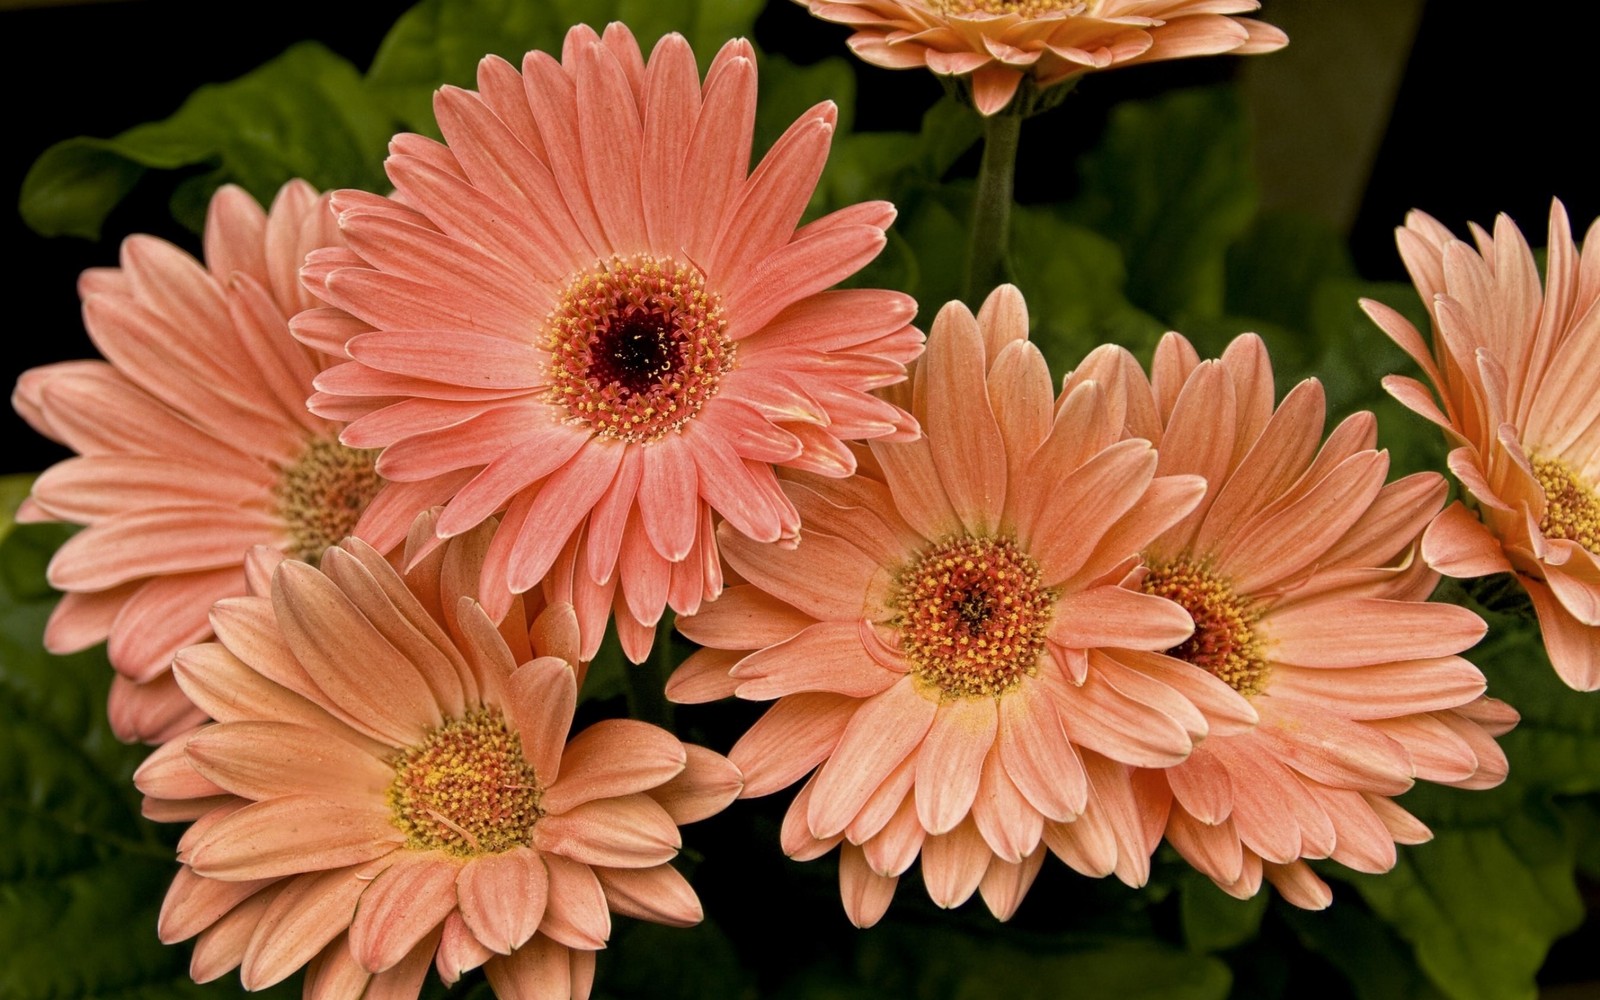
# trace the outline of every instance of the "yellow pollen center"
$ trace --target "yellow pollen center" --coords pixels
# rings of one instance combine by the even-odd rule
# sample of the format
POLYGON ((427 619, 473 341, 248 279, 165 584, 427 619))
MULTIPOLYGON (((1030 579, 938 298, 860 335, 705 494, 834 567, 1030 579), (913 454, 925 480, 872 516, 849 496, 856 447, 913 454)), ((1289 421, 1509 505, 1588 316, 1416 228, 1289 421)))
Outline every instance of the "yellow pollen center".
POLYGON ((400 751, 391 761, 397 773, 387 793, 395 826, 406 835, 408 847, 418 850, 439 850, 463 857, 498 853, 531 844, 534 825, 541 815, 542 790, 532 766, 524 760, 520 737, 509 729, 502 713, 490 707, 447 722, 427 735, 422 743, 400 751))
POLYGON ((1196 623, 1193 635, 1181 644, 1166 651, 1169 655, 1203 668, 1247 697, 1264 691, 1270 673, 1256 629, 1261 612, 1236 594, 1230 582, 1201 563, 1183 559, 1152 566, 1142 584, 1144 592, 1172 600, 1186 609, 1196 623))
POLYGON ((1025 18, 1039 17, 1057 13, 1072 14, 1081 13, 1085 7, 1083 0, 933 0, 933 5, 939 12, 949 15, 987 14, 994 15, 1015 14, 1025 18))
POLYGON ((1574 541, 1592 553, 1600 554, 1600 499, 1584 477, 1562 459, 1534 457, 1530 460, 1536 476, 1545 493, 1546 509, 1539 528, 1547 537, 1574 541))
POLYGON ((565 407, 571 418, 601 436, 646 444, 684 426, 719 389, 721 377, 735 366, 736 345, 726 337, 726 324, 719 295, 707 289, 701 272, 671 259, 639 255, 626 257, 615 256, 572 278, 546 321, 550 402, 565 407))
POLYGON ((359 450, 346 447, 333 438, 317 438, 310 441, 296 462, 284 469, 275 491, 278 515, 288 529, 290 540, 287 555, 316 565, 326 549, 352 534, 362 514, 383 484, 383 479, 375 472, 376 450, 359 450))
POLYGON ((942 700, 1003 695, 1037 671, 1057 596, 1044 585, 1036 562, 1010 538, 957 536, 927 546, 897 572, 890 603, 904 656, 918 682, 937 691, 942 700))

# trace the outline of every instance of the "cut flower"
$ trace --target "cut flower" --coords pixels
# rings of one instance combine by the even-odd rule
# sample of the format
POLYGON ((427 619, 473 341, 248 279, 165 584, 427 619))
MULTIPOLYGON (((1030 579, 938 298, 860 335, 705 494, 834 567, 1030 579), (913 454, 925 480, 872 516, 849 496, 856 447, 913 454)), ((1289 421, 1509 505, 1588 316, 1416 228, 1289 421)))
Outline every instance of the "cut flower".
POLYGON ((1008 106, 1024 78, 1041 90, 1098 70, 1144 62, 1220 53, 1251 54, 1270 52, 1287 45, 1287 37, 1277 28, 1239 15, 1259 9, 1259 0, 796 0, 807 5, 815 16, 851 26, 850 48, 864 61, 890 69, 925 67, 938 74, 968 78, 977 110, 991 116, 1008 106))
POLYGON ((881 290, 824 291, 878 255, 894 211, 881 201, 849 207, 797 229, 829 150, 837 110, 827 101, 805 113, 749 172, 757 84, 753 50, 742 40, 720 50, 702 85, 688 44, 677 34, 663 37, 647 63, 626 27, 612 23, 601 38, 583 25, 569 31, 561 60, 531 51, 519 70, 493 56, 480 63, 477 92, 446 87, 434 101, 445 145, 412 134, 396 137, 386 167, 398 193, 392 200, 349 190, 334 197, 348 247, 313 256, 305 280, 335 307, 300 317, 297 336, 351 359, 318 378, 313 410, 351 423, 342 440, 352 447, 383 449, 377 468, 388 479, 445 493, 440 537, 456 535, 504 512, 484 569, 484 600, 494 614, 542 581, 550 598, 577 606, 585 656, 593 656, 613 607, 623 648, 636 661, 646 656, 665 606, 690 614, 722 590, 714 520, 756 541, 794 543, 800 515, 778 486, 773 464, 843 477, 856 467, 846 440, 915 437, 915 422, 868 391, 900 380, 922 342, 907 295, 881 290))
POLYGON ((212 200, 206 223, 204 265, 162 240, 138 235, 123 241, 120 268, 90 269, 80 280, 85 326, 107 361, 65 362, 32 369, 18 379, 13 405, 37 430, 80 453, 42 473, 18 515, 20 520, 62 520, 88 526, 61 547, 49 566, 50 583, 65 593, 50 619, 44 643, 53 653, 71 652, 107 639, 116 676, 108 703, 112 726, 120 739, 158 742, 202 719, 172 681, 169 664, 179 648, 208 637, 207 611, 216 600, 245 593, 245 553, 261 543, 308 561, 379 513, 368 508, 379 485, 373 455, 338 443, 339 424, 306 412, 312 380, 329 359, 293 340, 286 325, 293 314, 320 303, 301 287, 297 273, 308 251, 341 242, 325 198, 297 180, 282 188, 268 214, 242 189, 224 186, 212 200))
POLYGON ((1467 578, 1512 571, 1532 600, 1551 662, 1563 681, 1580 691, 1600 688, 1600 461, 1600 286, 1600 243, 1592 226, 1582 254, 1574 242, 1566 213, 1558 201, 1551 208, 1546 282, 1541 289, 1538 265, 1522 234, 1507 216, 1498 218, 1493 236, 1474 225, 1475 250, 1424 213, 1413 212, 1396 235, 1400 251, 1433 320, 1432 350, 1409 320, 1380 303, 1365 301, 1366 311, 1421 367, 1439 398, 1414 379, 1394 374, 1384 381, 1391 394, 1415 412, 1441 427, 1454 447, 1448 462, 1476 509, 1453 503, 1427 530, 1421 552, 1431 566, 1447 576, 1467 578))
POLYGON ((603 720, 568 740, 577 693, 578 626, 570 605, 551 605, 528 623, 521 600, 496 624, 475 600, 475 586, 494 526, 486 524, 428 555, 403 578, 371 547, 353 538, 326 552, 321 568, 284 560, 272 575, 270 595, 223 600, 212 612, 218 642, 185 648, 174 669, 185 692, 217 721, 163 745, 135 775, 151 819, 194 821, 178 844, 182 868, 165 901, 159 929, 164 942, 197 937, 191 973, 203 982, 239 966, 246 989, 261 989, 308 965, 306 997, 416 996, 430 960, 447 983, 482 965, 499 996, 588 996, 596 951, 609 937, 611 911, 680 926, 698 922, 702 912, 692 888, 668 863, 680 846, 678 825, 719 812, 740 790, 739 774, 726 759, 638 721, 603 720))
POLYGON ((1443 504, 1447 485, 1438 473, 1419 473, 1385 485, 1389 456, 1375 448, 1377 422, 1365 411, 1347 418, 1323 441, 1325 402, 1318 382, 1302 381, 1278 405, 1266 347, 1252 334, 1236 339, 1220 360, 1201 362, 1186 339, 1169 333, 1157 348, 1144 402, 1129 407, 1131 431, 1157 443, 1160 474, 1200 474, 1211 486, 1202 503, 1145 547, 1144 591, 1180 602, 1196 620, 1195 635, 1146 663, 1160 677, 1160 660, 1202 667, 1252 701, 1261 721, 1250 731, 1211 735, 1188 759, 1151 775, 1147 811, 1166 815, 1165 836, 1180 854, 1229 893, 1248 898, 1266 877, 1294 905, 1320 909, 1332 899, 1328 888, 1302 859, 1330 857, 1361 872, 1387 872, 1396 862, 1395 845, 1428 839, 1427 828, 1391 800, 1419 778, 1474 789, 1503 781, 1508 764, 1495 739, 1518 719, 1509 706, 1485 697, 1482 673, 1456 654, 1476 643, 1486 629, 1479 617, 1454 605, 1426 602, 1439 577, 1415 556, 1419 535, 1443 504))
POLYGON ((670 678, 668 697, 689 703, 730 696, 776 702, 729 754, 746 774, 745 795, 769 794, 811 774, 790 808, 782 837, 786 853, 805 861, 841 845, 840 885, 847 915, 863 927, 881 918, 901 874, 921 855, 923 879, 934 902, 949 908, 980 891, 994 915, 1007 919, 1021 901, 1049 850, 1080 872, 1143 884, 1162 818, 1141 812, 1134 768, 1180 763, 1205 734, 1247 728, 1256 718, 1245 699, 1201 668, 1148 661, 1191 636, 1192 622, 1181 606, 1138 590, 1138 550, 1200 502, 1205 484, 1196 476, 1160 476, 1150 443, 1125 437, 1132 357, 1102 350, 1083 364, 1055 398, 1044 357, 1027 339, 1027 309, 1015 287, 1001 286, 975 317, 957 302, 940 311, 911 385, 890 389, 918 418, 927 436, 916 442, 869 442, 859 475, 844 482, 793 474, 783 484, 808 525, 799 548, 788 550, 723 533, 723 554, 743 583, 677 626, 702 647, 670 678))

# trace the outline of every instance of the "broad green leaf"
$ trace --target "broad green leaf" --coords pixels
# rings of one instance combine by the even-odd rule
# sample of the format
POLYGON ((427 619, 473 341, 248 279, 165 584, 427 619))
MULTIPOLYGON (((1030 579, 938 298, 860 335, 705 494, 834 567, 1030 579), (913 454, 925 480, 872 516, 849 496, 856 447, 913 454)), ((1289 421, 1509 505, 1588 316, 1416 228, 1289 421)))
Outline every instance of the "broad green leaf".
POLYGON ((15 514, 20 504, 27 496, 35 478, 33 474, 18 474, 0 477, 0 542, 9 534, 15 523, 15 514))
POLYGON ((999 938, 991 940, 940 929, 893 926, 863 938, 858 959, 861 976, 888 996, 914 996, 922 1000, 985 1000, 996 996, 1014 1000, 1056 1000, 1061 997, 1114 997, 1120 1000, 1221 1000, 1228 995, 1232 976, 1218 959, 1184 952, 1147 939, 1074 936, 1054 939, 1047 950, 1024 950, 999 938))
POLYGON ((1258 935, 1269 897, 1264 891, 1247 900, 1239 900, 1223 892, 1209 879, 1194 872, 1186 872, 1180 883, 1179 908, 1185 942, 1191 950, 1204 953, 1221 951, 1244 944, 1258 935))
POLYGON ((1348 979, 1357 1000, 1442 1000, 1443 996, 1418 967, 1410 951, 1391 928, 1360 907, 1359 902, 1338 900, 1332 907, 1320 912, 1306 912, 1290 906, 1282 906, 1282 915, 1308 949, 1326 959, 1348 979))
POLYGON ((1380 876, 1350 876, 1370 907, 1414 947, 1418 963, 1443 993, 1454 1000, 1530 1000, 1538 994, 1534 978, 1552 942, 1581 924, 1584 908, 1573 881, 1575 843, 1560 815, 1550 806, 1535 799, 1464 794, 1429 788, 1410 793, 1404 801, 1435 828, 1432 842, 1403 849, 1395 870, 1380 876), (1434 811, 1459 814, 1455 824, 1433 819, 1434 811), (1491 815, 1498 803, 1502 814, 1491 815))
POLYGON ((535 4, 519 0, 424 0, 400 18, 379 49, 367 78, 373 92, 412 130, 438 135, 431 110, 431 94, 443 84, 473 87, 478 63, 487 53, 501 56, 519 67, 525 52, 536 48, 558 56, 568 27, 585 22, 600 32, 610 21, 621 20, 635 35, 647 54, 659 36, 674 31, 683 34, 693 47, 703 69, 727 39, 749 34, 762 0, 693 0, 687 3, 663 4, 646 0, 547 0, 535 4))
POLYGON ((1088 228, 1066 221, 1052 209, 1017 207, 1012 216, 1012 268, 1015 282, 1027 300, 1034 341, 1045 354, 1058 378, 1072 368, 1089 351, 1103 342, 1117 343, 1137 353, 1147 354, 1165 330, 1160 323, 1129 304, 1124 291, 1128 281, 1121 252, 1115 243, 1088 228))
POLYGON ((1231 87, 1178 91, 1150 101, 1125 103, 1114 110, 1104 140, 1082 163, 1084 190, 1074 210, 1080 220, 1120 244, 1127 263, 1129 299, 1137 306, 1180 328, 1191 317, 1216 317, 1223 312, 1226 286, 1225 255, 1228 247, 1247 230, 1257 208, 1257 195, 1250 162, 1250 131, 1241 104, 1231 87))
MULTIPOLYGON (((115 997, 130 1000, 243 996, 234 979, 200 989, 187 979, 188 947, 164 947, 156 937, 156 916, 168 883, 177 869, 170 835, 139 817, 139 796, 129 780, 146 749, 117 744, 105 721, 105 699, 112 673, 101 649, 59 658, 42 650, 42 629, 56 598, 43 578, 49 556, 71 530, 59 525, 18 526, 0 544, 0 818, 0 935, 7 957, 0 965, 0 995, 12 1000, 54 1000, 65 997, 115 997)), ((287 987, 271 995, 292 995, 287 987)))
POLYGON ((370 97, 355 67, 317 43, 298 44, 242 78, 200 88, 169 119, 139 126, 110 139, 79 137, 53 145, 35 163, 24 180, 19 208, 26 222, 41 234, 98 238, 102 221, 147 171, 203 167, 209 172, 174 195, 174 212, 181 222, 199 231, 210 192, 223 182, 238 183, 265 203, 286 180, 300 176, 319 188, 354 187, 378 189, 385 184, 380 165, 396 121, 370 97))

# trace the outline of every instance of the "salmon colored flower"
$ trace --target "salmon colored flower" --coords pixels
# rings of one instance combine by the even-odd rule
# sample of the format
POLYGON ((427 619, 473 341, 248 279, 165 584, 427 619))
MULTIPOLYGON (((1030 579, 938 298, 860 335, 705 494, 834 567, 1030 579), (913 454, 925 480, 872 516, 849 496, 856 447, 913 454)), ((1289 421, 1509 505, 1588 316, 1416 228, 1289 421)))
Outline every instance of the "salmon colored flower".
POLYGON ((1432 350, 1411 323, 1382 303, 1362 302, 1368 313, 1420 366, 1439 397, 1412 378, 1391 375, 1384 384, 1404 405, 1443 428, 1453 447, 1448 464, 1474 505, 1453 504, 1428 528, 1421 552, 1431 566, 1449 577, 1467 578, 1512 571, 1532 599, 1552 665, 1567 685, 1580 690, 1600 689, 1600 435, 1600 385, 1594 362, 1600 351, 1600 287, 1593 275, 1600 258, 1600 241, 1586 241, 1582 255, 1574 243, 1566 212, 1559 202, 1552 205, 1544 288, 1534 256, 1514 222, 1501 215, 1492 236, 1474 225, 1475 250, 1425 214, 1414 211, 1397 234, 1399 249, 1433 320, 1432 350))
POLYGON ((1007 107, 1025 77, 1041 91, 1091 71, 1151 61, 1224 53, 1243 55, 1276 51, 1289 41, 1280 29, 1239 15, 1260 9, 1259 0, 796 0, 807 5, 814 16, 850 26, 855 31, 847 44, 864 61, 889 69, 926 68, 938 74, 968 78, 977 110, 989 116, 1007 107))
POLYGON ((1329 857, 1362 872, 1386 872, 1396 861, 1395 845, 1428 839, 1428 829, 1391 800, 1419 778, 1473 789, 1497 785, 1506 775, 1506 759, 1494 740, 1518 718, 1508 705, 1482 697, 1485 682, 1477 668, 1457 655, 1484 635, 1485 623, 1465 608, 1426 602, 1439 577, 1414 556, 1419 534, 1443 504, 1447 484, 1435 473, 1419 473, 1385 485, 1389 457, 1375 448, 1376 422, 1367 411, 1348 417, 1323 441, 1325 398, 1317 381, 1301 382, 1277 405, 1269 358, 1254 335, 1237 338, 1220 360, 1201 362, 1187 340, 1170 333, 1157 348, 1147 400, 1129 408, 1131 431, 1157 443, 1160 474, 1200 474, 1212 485, 1201 504, 1145 547, 1144 591, 1182 603, 1197 623, 1192 637, 1145 663, 1156 676, 1170 657, 1205 669, 1250 700, 1261 720, 1251 731, 1212 735, 1185 760, 1155 774, 1146 808, 1169 812, 1165 836, 1178 852, 1229 893, 1248 898, 1266 876, 1291 903, 1313 909, 1328 905, 1329 889, 1302 859, 1329 857))
POLYGON ((212 610, 217 642, 186 648, 176 659, 177 682, 216 722, 162 746, 135 775, 152 819, 194 821, 178 844, 182 868, 164 904, 158 931, 167 943, 197 936, 191 972, 201 982, 239 967, 245 988, 263 989, 307 965, 307 998, 415 997, 431 961, 447 984, 481 965, 499 996, 586 997, 613 912, 684 926, 702 918, 695 892, 669 864, 681 844, 677 825, 719 812, 740 790, 739 774, 726 759, 639 721, 603 720, 568 740, 577 691, 578 626, 570 605, 548 606, 529 626, 519 601, 497 625, 475 600, 475 587, 493 527, 487 523, 422 560, 403 578, 371 547, 353 538, 326 552, 320 569, 285 559, 272 575, 270 595, 225 599, 212 610))
MULTIPOLYGON (((341 241, 326 201, 302 181, 284 186, 268 214, 243 190, 226 186, 212 199, 205 231, 205 264, 153 236, 131 236, 121 247, 121 267, 86 270, 79 283, 87 332, 107 361, 69 361, 29 370, 18 381, 12 404, 37 430, 80 453, 40 475, 18 517, 24 520, 61 520, 88 526, 61 547, 49 566, 50 583, 65 593, 50 620, 44 643, 53 652, 71 652, 108 639, 110 660, 117 671, 108 706, 113 729, 122 739, 158 742, 202 719, 171 679, 170 662, 178 649, 210 635, 205 614, 215 600, 245 593, 242 565, 250 547, 260 543, 313 562, 327 546, 363 527, 358 525, 380 483, 370 453, 345 447, 337 441, 339 424, 306 412, 312 380, 329 359, 293 341, 286 320, 318 302, 300 286, 297 273, 308 251, 341 241)), ((402 526, 431 501, 424 496, 396 517, 402 526)))
POLYGON ((646 62, 628 29, 613 23, 602 38, 582 25, 569 31, 561 60, 532 51, 519 71, 494 56, 480 63, 477 92, 446 87, 434 102, 445 145, 410 134, 395 138, 387 165, 396 198, 341 191, 334 200, 349 247, 313 256, 305 280, 336 308, 300 317, 296 335, 352 359, 318 378, 313 410, 352 423, 342 438, 351 447, 384 449, 377 467, 386 478, 450 494, 437 528, 452 536, 505 512, 485 567, 484 598, 493 613, 546 579, 550 597, 577 606, 586 657, 594 654, 613 606, 623 647, 637 661, 646 655, 665 606, 689 614, 722 590, 714 518, 742 537, 793 544, 800 515, 778 486, 773 464, 841 477, 855 470, 848 440, 915 436, 910 417, 867 391, 899 380, 922 347, 908 296, 880 290, 824 291, 877 256, 894 209, 881 201, 844 209, 797 229, 829 150, 837 110, 827 101, 804 114, 749 172, 757 75, 749 43, 730 41, 714 59, 703 84, 684 38, 666 35, 646 62))
POLYGON ((1027 340, 1027 309, 1015 287, 1001 286, 975 318, 958 302, 940 312, 910 387, 897 389, 928 435, 915 443, 871 443, 861 476, 838 482, 797 475, 784 484, 808 526, 798 549, 763 545, 724 531, 723 554, 743 582, 678 627, 702 647, 670 679, 668 697, 689 703, 727 696, 778 701, 729 754, 746 774, 745 796, 768 794, 812 774, 789 810, 783 840, 786 853, 807 860, 842 844, 840 886, 849 918, 865 927, 882 916, 899 877, 921 853, 923 879, 936 904, 954 907, 979 889, 997 917, 1010 917, 1049 850, 1080 871, 1143 883, 1161 819, 1141 814, 1132 766, 1161 767, 1182 762, 1205 734, 1248 728, 1256 716, 1242 697, 1201 668, 1150 662, 1191 635, 1192 621, 1180 606, 1137 589, 1137 552, 1201 501, 1205 484, 1196 476, 1157 476, 1157 455, 1147 441, 1125 438, 1129 379, 1143 378, 1130 356, 1100 352, 1073 374, 1057 400, 1043 355, 1027 340))

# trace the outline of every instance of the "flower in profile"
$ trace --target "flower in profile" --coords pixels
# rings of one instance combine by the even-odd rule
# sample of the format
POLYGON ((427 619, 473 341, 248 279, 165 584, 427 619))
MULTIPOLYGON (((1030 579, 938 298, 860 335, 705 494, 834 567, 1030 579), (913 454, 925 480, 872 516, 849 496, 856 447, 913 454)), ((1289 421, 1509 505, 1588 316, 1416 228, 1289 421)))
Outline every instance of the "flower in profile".
POLYGON ((216 721, 159 748, 135 776, 152 819, 194 821, 178 843, 182 868, 165 901, 158 931, 167 943, 197 937, 191 973, 204 982, 238 967, 246 989, 264 988, 307 966, 307 997, 416 996, 431 961, 448 984, 481 965, 499 996, 588 996, 596 952, 608 939, 612 912, 683 926, 699 921, 702 911, 692 888, 668 863, 680 847, 679 824, 714 814, 738 794, 739 774, 725 758, 631 719, 601 721, 568 740, 576 698, 577 621, 570 605, 549 605, 529 624, 520 600, 499 624, 487 617, 473 594, 493 525, 487 524, 434 551, 402 578, 375 549, 353 538, 325 552, 320 569, 285 559, 271 577, 270 595, 222 600, 212 612, 217 642, 183 649, 174 670, 185 692, 216 721))
POLYGON ((338 443, 339 424, 306 412, 312 380, 329 359, 292 339, 286 320, 318 302, 300 286, 297 273, 308 251, 340 242, 327 200, 296 180, 281 189, 268 214, 239 187, 223 187, 212 200, 205 229, 205 264, 153 236, 134 236, 122 243, 120 267, 86 270, 79 283, 86 329, 106 360, 65 362, 33 369, 20 376, 13 405, 37 430, 80 453, 42 473, 18 516, 24 520, 60 520, 85 525, 52 559, 48 579, 64 595, 49 621, 44 644, 55 653, 75 651, 109 638, 109 657, 118 674, 109 699, 110 720, 119 738, 158 742, 202 719, 172 681, 169 664, 178 649, 208 637, 207 611, 215 600, 245 593, 245 553, 259 543, 314 562, 326 547, 356 530, 380 482, 370 454, 338 443))
POLYGON ((1302 859, 1330 857, 1363 873, 1388 871, 1396 861, 1395 845, 1428 839, 1427 828, 1391 800, 1419 778, 1473 789, 1497 785, 1506 775, 1506 759, 1493 739, 1518 718, 1508 705, 1483 697, 1484 678, 1460 653, 1484 635, 1485 623, 1465 608, 1426 601, 1439 577, 1415 556, 1419 534, 1443 505, 1447 484, 1431 471, 1385 484, 1389 458, 1375 448, 1376 422, 1367 411, 1348 417, 1323 441, 1325 402, 1318 382, 1302 381, 1276 407, 1272 373, 1264 344, 1252 334, 1235 339, 1220 360, 1202 362, 1184 338, 1170 333, 1157 347, 1147 399, 1129 409, 1131 431, 1157 443, 1160 474, 1199 474, 1212 486, 1200 505, 1146 546, 1142 590, 1180 602, 1196 621, 1192 637, 1144 663, 1158 677, 1163 660, 1202 667, 1252 702, 1260 722, 1248 731, 1211 735, 1188 759, 1150 776, 1151 808, 1167 809, 1166 838, 1193 865, 1234 896, 1253 896, 1265 875, 1291 903, 1312 909, 1328 905, 1330 890, 1302 859))
POLYGON ((1438 396, 1412 378, 1394 375, 1384 381, 1391 394, 1413 411, 1440 426, 1453 446, 1448 463, 1476 510, 1455 502, 1428 528, 1421 551, 1431 567, 1450 577, 1469 578, 1511 571, 1530 596, 1552 664, 1564 682, 1578 690, 1600 689, 1600 465, 1596 464, 1600 386, 1594 365, 1600 343, 1600 287, 1588 277, 1600 258, 1600 241, 1587 241, 1580 255, 1564 207, 1558 202, 1551 207, 1545 286, 1533 255, 1517 226, 1502 214, 1492 235, 1474 225, 1475 249, 1421 211, 1412 213, 1397 234, 1398 247, 1433 321, 1432 349, 1409 320, 1379 302, 1363 301, 1367 314, 1419 364, 1438 396))
POLYGON ((342 440, 352 447, 383 449, 377 468, 388 479, 449 494, 437 528, 447 538, 504 512, 485 567, 484 595, 492 613, 544 580, 550 598, 577 606, 586 657, 594 654, 612 608, 625 651, 642 660, 666 605, 687 614, 722 590, 715 524, 764 543, 797 539, 800 516, 778 485, 774 464, 842 478, 856 468, 847 440, 914 437, 914 421, 868 391, 899 380, 922 347, 908 296, 881 290, 825 291, 877 256, 894 209, 882 201, 846 208, 797 229, 829 150, 837 109, 826 101, 801 116, 749 172, 756 88, 753 50, 744 40, 724 45, 701 83, 689 45, 678 34, 663 37, 647 63, 626 27, 612 23, 601 37, 582 25, 568 33, 562 59, 531 51, 519 71, 494 56, 479 64, 478 92, 445 87, 434 101, 444 145, 412 134, 395 138, 387 165, 396 198, 340 191, 334 202, 349 247, 312 256, 305 279, 334 308, 301 316, 296 335, 352 359, 319 377, 313 410, 352 422, 342 440))
POLYGON ((888 69, 926 68, 940 75, 968 78, 977 110, 988 116, 1005 109, 1026 77, 1040 91, 1096 70, 1159 60, 1227 53, 1243 55, 1270 52, 1287 45, 1287 37, 1276 27, 1238 15, 1259 10, 1259 0, 796 0, 806 4, 814 16, 851 26, 850 48, 865 61, 888 69))
POLYGON ((1050 850, 1079 871, 1143 884, 1162 819, 1142 812, 1133 768, 1176 765, 1205 734, 1248 728, 1255 714, 1236 691, 1201 668, 1150 662, 1191 635, 1192 622, 1181 606, 1137 589, 1137 552, 1201 501, 1205 484, 1196 476, 1158 476, 1150 443, 1124 437, 1132 356, 1102 351, 1084 363, 1055 398, 1045 360, 1027 338, 1026 307, 1015 287, 1001 286, 975 317, 957 302, 940 311, 910 386, 894 387, 926 432, 918 442, 870 442, 861 474, 843 482, 796 474, 784 482, 808 529, 796 550, 756 543, 725 529, 722 551, 743 582, 677 627, 702 647, 671 678, 668 697, 688 703, 732 695, 776 702, 729 753, 746 776, 745 795, 769 794, 812 773, 789 810, 782 840, 787 853, 804 861, 841 845, 840 878, 845 911, 861 927, 881 918, 901 874, 921 855, 922 878, 936 904, 955 907, 979 890, 996 917, 1010 917, 1050 850))

